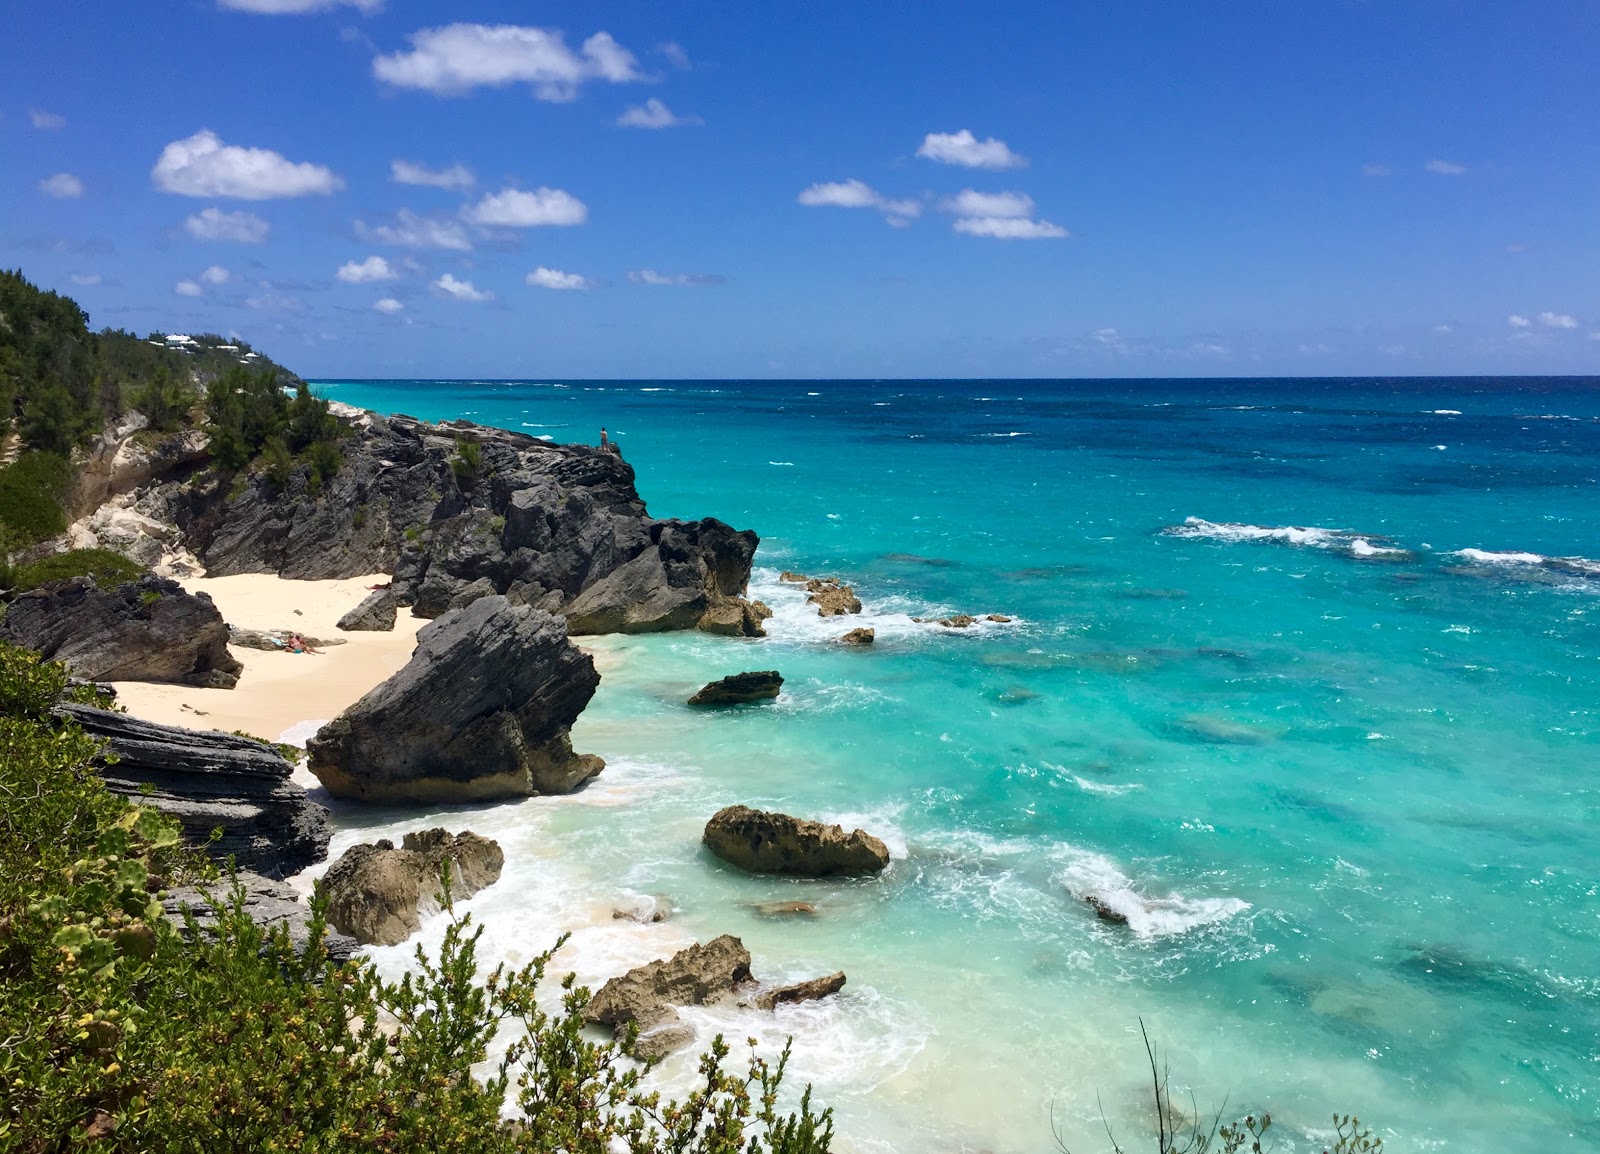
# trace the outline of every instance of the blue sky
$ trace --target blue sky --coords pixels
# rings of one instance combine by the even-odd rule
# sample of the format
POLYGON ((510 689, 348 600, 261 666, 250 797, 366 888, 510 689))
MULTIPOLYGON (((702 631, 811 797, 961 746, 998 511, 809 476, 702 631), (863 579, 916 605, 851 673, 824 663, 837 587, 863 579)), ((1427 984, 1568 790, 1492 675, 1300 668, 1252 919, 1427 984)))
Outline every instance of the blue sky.
POLYGON ((1600 372, 1600 78, 1600 27, 1592 4, 1399 2, 646 4, 388 0, 196 0, 49 4, 4 0, 7 45, 0 75, 0 262, 81 300, 96 325, 240 334, 308 376, 741 377, 1289 375, 1600 372))

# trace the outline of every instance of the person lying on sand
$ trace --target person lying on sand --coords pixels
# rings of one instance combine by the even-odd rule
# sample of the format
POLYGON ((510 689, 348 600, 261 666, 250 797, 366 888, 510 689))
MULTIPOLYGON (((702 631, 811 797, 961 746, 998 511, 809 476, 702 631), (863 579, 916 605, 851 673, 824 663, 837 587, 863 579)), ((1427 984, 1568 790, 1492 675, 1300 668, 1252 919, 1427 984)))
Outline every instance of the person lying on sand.
POLYGON ((288 651, 292 653, 300 653, 318 654, 322 652, 310 646, 300 634, 294 632, 289 639, 287 646, 288 651))

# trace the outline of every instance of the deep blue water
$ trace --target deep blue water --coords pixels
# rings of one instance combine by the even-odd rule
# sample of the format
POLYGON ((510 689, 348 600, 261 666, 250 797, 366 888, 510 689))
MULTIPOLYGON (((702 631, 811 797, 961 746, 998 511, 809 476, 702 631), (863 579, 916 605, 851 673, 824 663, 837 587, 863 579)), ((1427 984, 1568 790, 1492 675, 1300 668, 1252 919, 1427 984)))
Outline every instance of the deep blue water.
POLYGON ((1102 1148, 1101 1108, 1126 1137, 1141 1126, 1139 1018, 1169 1051, 1174 1080, 1206 1103, 1271 1110, 1296 1150, 1320 1139, 1333 1110, 1359 1112, 1398 1150, 1533 1151, 1600 1148, 1600 848, 1596 848, 1600 579, 1600 380, 701 382, 328 381, 318 387, 334 400, 432 419, 464 417, 569 442, 611 430, 655 516, 715 516, 762 534, 755 591, 778 611, 764 642, 678 635, 604 640, 605 680, 574 741, 609 760, 603 785, 575 798, 492 808, 469 823, 507 841, 513 878, 474 900, 494 946, 510 957, 578 927, 567 961, 591 982, 689 939, 734 931, 776 976, 845 968, 851 980, 841 998, 760 1021, 708 1013, 707 1028, 796 1039, 798 1069, 838 1109, 858 1150, 1048 1150, 1051 1109, 1079 1151, 1102 1148), (733 800, 864 825, 888 840, 898 860, 877 882, 797 884, 735 876, 697 848, 699 825, 733 800), (744 668, 780 668, 788 682, 777 706, 709 716, 682 706, 699 683, 744 668), (867 604, 862 620, 820 620, 776 574, 784 568, 846 578, 867 604), (760 917, 749 904, 775 896, 818 901, 820 916, 800 922, 760 917), (612 907, 654 897, 673 904, 673 919, 651 927, 609 918, 612 907), (910 620, 953 612, 1012 616, 962 632, 910 620), (842 650, 832 639, 859 622, 879 631, 870 652, 842 650), (1092 894, 1129 916, 1127 927, 1100 922, 1081 899, 1092 894))

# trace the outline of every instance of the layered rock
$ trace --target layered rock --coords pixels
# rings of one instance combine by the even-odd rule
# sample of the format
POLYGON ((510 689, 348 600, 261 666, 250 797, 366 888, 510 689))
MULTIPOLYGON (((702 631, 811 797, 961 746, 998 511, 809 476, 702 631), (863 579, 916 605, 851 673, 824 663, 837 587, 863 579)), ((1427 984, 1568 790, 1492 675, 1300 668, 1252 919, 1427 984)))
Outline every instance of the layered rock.
POLYGON ((392 587, 386 586, 371 592, 361 603, 341 617, 336 624, 337 629, 347 631, 393 631, 397 620, 398 606, 392 587))
POLYGON ((808 601, 816 605, 819 616, 824 617, 860 613, 863 605, 852 588, 835 578, 807 579, 808 601))
POLYGON ((330 837, 326 809, 310 801, 302 788, 291 780, 292 764, 259 741, 213 731, 197 731, 139 720, 129 715, 80 705, 64 704, 59 708, 92 736, 106 741, 116 760, 99 771, 111 790, 178 819, 187 840, 221 861, 231 857, 241 869, 281 878, 325 859, 330 837), (221 838, 211 841, 211 831, 221 829, 221 838))
POLYGON ((759 811, 742 805, 727 807, 715 814, 705 826, 703 841, 712 853, 733 865, 754 872, 813 877, 861 876, 881 872, 890 863, 888 849, 880 839, 860 829, 847 833, 841 826, 800 819, 781 813, 759 811))
POLYGON ((694 944, 669 958, 643 965, 609 981, 594 995, 584 1013, 589 1022, 612 1027, 620 1039, 634 1023, 639 1031, 633 1054, 644 1059, 656 1059, 694 1040, 694 1029, 680 1019, 677 1008, 730 1002, 770 1010, 783 1003, 825 996, 842 988, 846 981, 843 972, 788 986, 765 989, 752 976, 750 954, 738 938, 724 934, 705 944, 694 944))
POLYGON ((363 944, 396 945, 418 931, 422 915, 440 910, 444 864, 448 862, 451 900, 465 899, 499 879, 505 858, 498 843, 468 831, 453 835, 441 827, 405 834, 400 849, 387 839, 353 846, 330 867, 320 883, 329 900, 328 917, 331 925, 363 944))
POLYGON ((87 576, 58 582, 18 595, 7 608, 0 638, 39 652, 44 657, 65 662, 77 676, 93 680, 127 680, 177 683, 200 687, 233 688, 243 667, 228 651, 228 628, 208 595, 188 593, 170 579, 151 575, 104 590, 87 576))
POLYGON ((784 680, 777 670, 738 673, 707 684, 688 699, 688 704, 698 706, 748 703, 777 698, 784 680))
POLYGON ((411 662, 324 727, 308 742, 309 768, 335 796, 382 802, 465 802, 569 792, 604 768, 601 758, 572 752, 569 729, 600 683, 592 658, 569 643, 564 621, 546 612, 492 595, 445 614, 421 630, 411 662))
MULTIPOLYGON (((291 885, 241 869, 235 877, 243 890, 243 913, 268 931, 287 925, 290 943, 297 954, 304 954, 309 944, 309 908, 291 885)), ((171 890, 162 900, 163 912, 182 927, 191 916, 201 933, 214 929, 217 919, 213 901, 227 906, 233 899, 233 887, 228 878, 213 882, 204 882, 171 890)), ((323 936, 323 947, 330 959, 342 964, 354 956, 359 944, 354 938, 329 928, 323 936)))
POLYGON ((166 434, 151 432, 145 415, 132 410, 105 428, 88 450, 74 489, 67 502, 71 516, 80 517, 88 515, 112 498, 129 492, 156 479, 197 467, 209 458, 209 438, 201 429, 192 429, 166 434))
POLYGON ((571 633, 644 632, 696 627, 759 636, 760 611, 745 612, 744 595, 758 538, 713 519, 691 522, 651 519, 635 489, 633 470, 618 454, 580 445, 554 445, 517 433, 460 422, 431 425, 402 415, 388 418, 334 404, 334 411, 353 431, 340 445, 341 469, 315 492, 303 467, 279 490, 258 474, 240 484, 210 474, 167 489, 158 500, 212 575, 272 571, 289 578, 343 578, 371 572, 392 572, 394 603, 429 619, 482 596, 500 595, 568 616, 571 633), (477 466, 465 465, 458 446, 477 444, 477 466))

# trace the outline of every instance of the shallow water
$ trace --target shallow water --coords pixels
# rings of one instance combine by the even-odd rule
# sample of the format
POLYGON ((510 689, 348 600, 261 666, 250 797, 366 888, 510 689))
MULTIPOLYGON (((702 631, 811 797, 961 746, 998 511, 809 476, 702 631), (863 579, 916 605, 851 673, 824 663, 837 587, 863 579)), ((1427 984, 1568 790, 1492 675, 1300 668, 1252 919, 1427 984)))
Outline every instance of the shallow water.
MULTIPOLYGON (((1394 1149, 1508 1152, 1600 1148, 1600 855, 1594 846, 1600 527, 1592 511, 1600 465, 1600 382, 1460 380, 1416 382, 323 382, 330 398, 431 419, 465 417, 560 440, 592 440, 608 425, 655 516, 715 516, 763 535, 753 592, 777 611, 763 642, 684 635, 603 639, 620 656, 573 736, 610 764, 580 795, 448 813, 445 823, 501 839, 508 876, 468 903, 494 957, 525 958, 574 929, 561 961, 589 982, 724 931, 743 937, 763 978, 850 974, 838 999, 770 1014, 703 1012, 704 1030, 795 1043, 794 1072, 837 1108, 848 1150, 1050 1150, 1051 1114, 1076 1151, 1104 1148, 1100 1109, 1126 1140, 1143 1125, 1141 1019, 1168 1053, 1175 1084, 1231 1111, 1268 1109, 1299 1151, 1322 1139, 1333 1110, 1359 1112, 1394 1149), (705 818, 733 801, 862 825, 888 841, 896 861, 877 881, 808 883, 742 876, 708 858, 697 843, 705 818), (771 706, 691 712, 683 700, 707 679, 760 667, 783 672, 785 694, 771 706), (820 620, 776 574, 783 568, 845 577, 866 603, 862 618, 820 620), (797 897, 819 905, 815 918, 764 918, 755 903, 797 897), (1013 616, 962 631, 910 620, 953 612, 1013 616), (611 914, 656 899, 674 916, 647 926, 611 914), (857 623, 877 628, 869 651, 832 644, 857 623), (1129 918, 1126 927, 1101 921, 1081 899, 1092 894, 1129 918)), ((375 832, 416 828, 437 816, 342 810, 334 852, 375 832)), ((384 967, 404 966, 407 947, 374 952, 384 967)))

